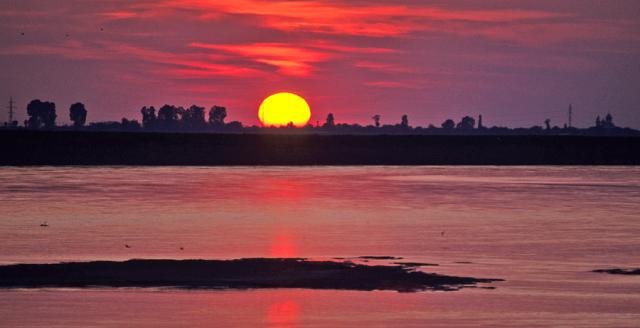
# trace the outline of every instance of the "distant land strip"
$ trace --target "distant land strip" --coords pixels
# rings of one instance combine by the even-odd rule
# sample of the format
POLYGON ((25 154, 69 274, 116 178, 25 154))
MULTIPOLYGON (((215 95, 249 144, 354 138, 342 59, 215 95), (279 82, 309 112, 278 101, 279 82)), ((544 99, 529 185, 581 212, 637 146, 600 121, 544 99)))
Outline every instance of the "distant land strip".
POLYGON ((0 133, 0 166, 59 165, 191 165, 198 166, 251 165, 640 165, 640 137, 636 136, 513 135, 344 135, 286 134, 237 134, 64 131, 4 130, 0 133))
POLYGON ((0 266, 0 288, 50 288, 117 287, 163 287, 197 289, 297 288, 371 291, 376 290, 387 290, 403 292, 412 292, 428 290, 456 290, 463 287, 470 287, 480 283, 488 283, 501 280, 450 276, 420 272, 401 266, 363 265, 350 262, 314 261, 295 259, 256 258, 232 260, 154 260, 138 259, 121 262, 107 261, 60 263, 56 264, 21 264, 0 266))
POLYGON ((616 275, 640 275, 640 268, 632 269, 628 269, 614 268, 612 269, 597 269, 592 271, 592 272, 601 273, 606 273, 616 275))

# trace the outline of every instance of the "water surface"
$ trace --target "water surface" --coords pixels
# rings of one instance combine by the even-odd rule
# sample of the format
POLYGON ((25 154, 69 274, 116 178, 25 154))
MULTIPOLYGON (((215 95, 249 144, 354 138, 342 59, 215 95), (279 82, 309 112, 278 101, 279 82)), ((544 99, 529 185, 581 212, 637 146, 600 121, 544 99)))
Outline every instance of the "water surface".
POLYGON ((197 291, 114 289, 72 290, 13 290, 0 292, 0 326, 151 326, 219 326, 314 327, 463 325, 506 326, 637 326, 640 320, 640 278, 591 273, 597 267, 640 267, 640 168, 631 167, 237 167, 231 168, 165 167, 147 168, 125 167, 0 168, 0 263, 34 263, 100 259, 167 258, 309 257, 319 259, 365 255, 394 255, 411 261, 441 264, 425 270, 446 274, 507 279, 494 290, 468 289, 457 292, 400 293, 293 290, 241 291, 197 291), (50 227, 39 227, 45 220, 50 227))

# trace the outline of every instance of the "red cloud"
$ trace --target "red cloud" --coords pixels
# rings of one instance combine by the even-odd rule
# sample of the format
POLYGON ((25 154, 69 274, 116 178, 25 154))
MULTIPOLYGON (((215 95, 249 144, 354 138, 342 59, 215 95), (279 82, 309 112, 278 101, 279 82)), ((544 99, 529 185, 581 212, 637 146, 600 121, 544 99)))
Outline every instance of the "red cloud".
POLYGON ((138 14, 134 12, 120 11, 118 12, 107 12, 99 14, 100 15, 109 19, 124 19, 133 18, 138 16, 138 14))
POLYGON ((202 48, 220 51, 238 56, 241 56, 252 61, 277 67, 280 73, 287 75, 298 76, 306 76, 310 75, 313 69, 312 64, 326 60, 331 56, 325 53, 291 45, 279 43, 258 43, 248 44, 224 45, 197 43, 191 43, 192 47, 202 48))
POLYGON ((182 10, 188 9, 198 11, 201 19, 218 18, 220 14, 249 15, 258 17, 262 25, 274 29, 286 31, 303 31, 319 33, 379 37, 398 36, 417 31, 440 29, 442 22, 453 21, 471 23, 497 23, 529 21, 562 17, 557 13, 529 10, 449 10, 428 5, 350 4, 346 2, 324 1, 320 0, 310 1, 279 1, 241 0, 232 1, 222 0, 167 0, 156 4, 148 4, 151 8, 182 10))

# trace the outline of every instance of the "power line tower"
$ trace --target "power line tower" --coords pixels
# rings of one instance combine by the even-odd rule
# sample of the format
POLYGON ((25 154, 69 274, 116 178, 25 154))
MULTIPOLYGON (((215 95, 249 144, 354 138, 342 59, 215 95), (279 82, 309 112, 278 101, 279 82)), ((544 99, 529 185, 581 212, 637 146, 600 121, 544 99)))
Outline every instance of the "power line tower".
POLYGON ((14 121, 14 106, 15 104, 12 97, 10 97, 8 109, 8 115, 9 113, 8 120, 8 125, 12 125, 14 121))
POLYGON ((568 127, 571 128, 572 126, 572 106, 570 103, 568 111, 568 127))

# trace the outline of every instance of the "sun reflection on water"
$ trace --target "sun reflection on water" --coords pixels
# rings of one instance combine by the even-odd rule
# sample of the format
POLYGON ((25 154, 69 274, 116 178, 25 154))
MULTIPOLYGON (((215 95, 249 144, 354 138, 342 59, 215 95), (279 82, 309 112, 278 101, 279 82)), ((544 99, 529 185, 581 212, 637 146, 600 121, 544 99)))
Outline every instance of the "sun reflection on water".
POLYGON ((298 327, 298 322, 300 314, 300 306, 297 302, 290 300, 285 301, 276 302, 269 305, 267 309, 266 319, 267 327, 289 328, 298 327))

